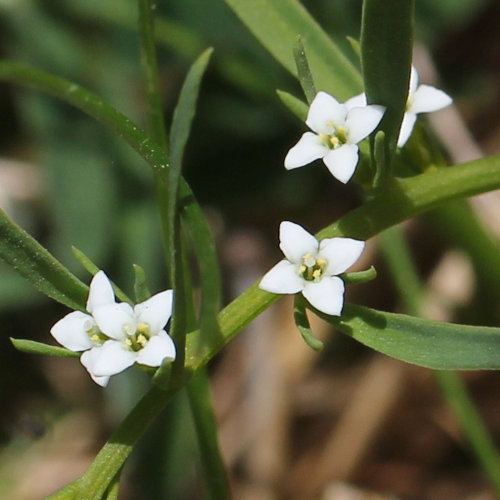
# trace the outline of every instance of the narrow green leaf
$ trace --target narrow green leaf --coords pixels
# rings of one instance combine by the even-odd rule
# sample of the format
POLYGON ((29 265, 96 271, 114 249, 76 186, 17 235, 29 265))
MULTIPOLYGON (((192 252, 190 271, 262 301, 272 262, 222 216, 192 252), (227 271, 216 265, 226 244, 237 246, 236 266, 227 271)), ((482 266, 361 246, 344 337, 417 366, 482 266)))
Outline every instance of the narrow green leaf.
MULTIPOLYGON (((180 216, 183 212, 183 208, 179 200, 179 183, 181 175, 184 152, 191 128, 192 121, 194 116, 201 82, 211 56, 212 49, 207 49, 195 62, 190 69, 184 82, 174 114, 170 134, 171 167, 169 172, 168 193, 167 233, 169 264, 169 270, 175 293, 174 312, 171 330, 179 354, 174 365, 184 368, 185 337, 187 333, 187 315, 185 295, 185 285, 183 275, 182 239, 180 232, 180 216)), ((204 267, 200 263, 201 275, 202 301, 207 301, 206 293, 207 289, 204 284, 205 279, 211 279, 205 275, 204 267)), ((198 213, 200 226, 205 227, 206 223, 204 216, 198 213)), ((215 320, 216 309, 214 308, 210 313, 213 317, 212 324, 215 320)), ((200 321, 205 322, 205 316, 200 321)), ((207 310, 202 312, 207 315, 207 310)))
POLYGON ((300 295, 296 295, 294 301, 294 317, 295 323, 302 337, 307 345, 314 350, 318 351, 323 348, 323 342, 316 338, 310 327, 307 315, 306 308, 306 304, 304 299, 300 295))
POLYGON ((61 357, 79 357, 80 353, 71 351, 62 347, 54 346, 30 340, 24 339, 20 339, 10 338, 11 341, 15 348, 23 352, 31 354, 51 355, 61 357))
POLYGON ((6 216, 4 212, 0 210, 0 257, 17 272, 30 282, 36 289, 55 300, 71 308, 84 310, 88 294, 88 287, 72 274, 41 245, 6 216))
MULTIPOLYGON (((74 246, 72 246, 72 251, 75 257, 84 268, 86 270, 93 276, 100 270, 98 266, 86 255, 80 250, 74 246)), ((112 283, 113 289, 116 295, 121 301, 126 302, 133 303, 128 297, 116 284, 112 283)))
POLYGON ((152 379, 153 384, 162 390, 167 390, 170 380, 172 371, 172 367, 173 361, 167 358, 162 364, 156 371, 153 376, 152 379))
POLYGON ((200 271, 201 283, 200 332, 202 344, 216 345, 221 339, 220 330, 216 314, 220 306, 220 274, 216 251, 215 242, 198 204, 194 203, 187 199, 181 200, 183 217, 187 225, 187 230, 192 240, 193 250, 197 260, 200 271))
MULTIPOLYGON (((192 196, 180 198, 179 203, 181 213, 193 242, 193 249, 200 269, 201 281, 201 297, 200 328, 209 336, 216 334, 218 330, 216 315, 219 306, 220 290, 220 279, 214 240, 206 223, 205 218, 199 206, 192 196)), ((172 231, 174 224, 176 195, 175 186, 180 176, 183 154, 189 133, 202 77, 209 61, 212 50, 208 48, 193 65, 186 78, 174 116, 170 134, 171 168, 169 179, 169 188, 170 252, 175 254, 175 245, 173 239, 176 231, 172 231)), ((172 272, 176 272, 182 266, 172 266, 172 272)))
POLYGON ((413 20, 414 0, 364 0, 363 7, 361 37, 361 60, 365 91, 368 103, 386 106, 386 111, 378 129, 384 131, 386 136, 386 160, 389 165, 395 150, 400 127, 405 110, 408 93, 413 41, 413 20))
POLYGON ((359 73, 346 57, 301 4, 296 0, 225 0, 242 21, 271 54, 292 74, 297 74, 292 51, 298 35, 302 36, 308 56, 308 61, 318 89, 328 92, 341 100, 345 100, 362 91, 362 83, 359 73))
POLYGON ((305 122, 308 112, 308 105, 301 100, 289 93, 281 90, 276 90, 278 96, 285 106, 294 114, 299 118, 301 122, 305 122))
POLYGON ((139 20, 138 24, 139 32, 142 72, 143 74, 147 108, 148 130, 152 138, 167 152, 167 143, 168 143, 165 126, 159 86, 159 79, 153 28, 154 20, 153 11, 156 7, 153 0, 138 0, 138 6, 139 20))
POLYGON ((151 295, 150 291, 147 285, 146 276, 144 271, 142 267, 136 264, 133 264, 134 273, 135 277, 134 286, 134 292, 135 298, 137 303, 143 302, 148 299, 151 295))
POLYGON ((373 156, 375 169, 375 174, 373 180, 373 188, 376 189, 382 186, 389 170, 387 165, 385 133, 380 129, 375 135, 374 140, 373 156))
POLYGON ((356 39, 350 36, 348 36, 346 37, 350 45, 354 52, 358 57, 360 60, 361 58, 361 49, 360 42, 356 39))
POLYGON ((377 272, 374 266, 371 266, 368 270, 341 274, 340 276, 346 284, 350 285, 354 285, 364 283, 372 280, 377 277, 377 272))
MULTIPOLYGON (((201 81, 211 56, 212 49, 207 49, 195 62, 189 71, 181 90, 178 103, 174 112, 170 135, 171 164, 168 179, 168 233, 169 247, 168 252, 172 257, 175 253, 175 242, 176 238, 175 229, 175 219, 177 215, 177 209, 179 186, 179 182, 181 177, 183 157, 185 148, 189 135, 193 118, 194 117, 201 81)), ((175 263, 171 261, 170 270, 171 276, 173 277, 176 267, 175 263)))
POLYGON ((369 347, 397 359, 428 368, 446 370, 500 369, 500 328, 463 325, 428 320, 400 314, 382 312, 364 307, 346 304, 341 319, 320 314, 322 318, 337 326, 343 332, 369 347))
POLYGON ((302 38, 299 36, 293 49, 293 53, 297 69, 298 78, 307 100, 309 104, 312 102, 316 94, 316 90, 313 77, 309 65, 302 38))

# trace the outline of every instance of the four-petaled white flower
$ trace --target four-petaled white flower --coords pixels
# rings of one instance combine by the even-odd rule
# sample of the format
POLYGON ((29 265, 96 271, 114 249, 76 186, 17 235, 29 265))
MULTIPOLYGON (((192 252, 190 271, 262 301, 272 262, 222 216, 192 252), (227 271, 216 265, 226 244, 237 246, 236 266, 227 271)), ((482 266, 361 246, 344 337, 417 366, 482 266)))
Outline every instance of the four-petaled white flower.
POLYGON ((453 100, 446 93, 434 87, 427 85, 422 85, 418 86, 418 82, 419 78, 416 69, 412 66, 411 71, 408 96, 405 113, 402 122, 397 144, 398 147, 403 147, 409 138, 416 122, 417 114, 431 112, 439 110, 451 104, 453 100))
POLYGON ((353 175, 358 162, 358 148, 357 143, 364 139, 376 128, 383 116, 385 108, 378 105, 370 105, 362 104, 360 96, 356 96, 343 104, 325 92, 319 92, 312 102, 307 116, 306 123, 313 132, 305 132, 296 145, 290 149, 285 159, 285 168, 290 169, 301 167, 317 159, 321 158, 333 176, 343 183, 347 182, 353 175))
POLYGON ((340 316, 343 307, 344 283, 338 275, 343 273, 356 262, 364 249, 365 243, 355 239, 339 237, 324 239, 319 242, 316 238, 299 225, 285 220, 280 226, 280 247, 286 257, 265 274, 258 286, 262 289, 273 293, 284 294, 294 294, 300 292, 316 309, 330 315, 340 316))
POLYGON ((135 363, 154 367, 160 366, 165 359, 175 359, 176 353, 174 343, 164 328, 170 318, 172 310, 173 290, 164 291, 133 307, 126 303, 116 303, 111 283, 103 271, 99 271, 92 280, 87 304, 88 314, 77 311, 70 313, 56 323, 51 329, 51 333, 58 342, 68 349, 77 352, 83 351, 80 359, 95 382, 102 386, 106 386, 110 376, 119 373, 135 363))

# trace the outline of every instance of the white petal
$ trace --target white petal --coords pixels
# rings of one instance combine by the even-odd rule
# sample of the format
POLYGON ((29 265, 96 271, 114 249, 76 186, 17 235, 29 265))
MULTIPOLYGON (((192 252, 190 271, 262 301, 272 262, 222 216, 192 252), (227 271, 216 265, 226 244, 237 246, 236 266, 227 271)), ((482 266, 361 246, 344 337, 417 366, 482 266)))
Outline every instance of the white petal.
POLYGON ((399 147, 403 147, 408 140, 412 132, 417 118, 415 114, 407 112, 404 115, 399 134, 397 145, 399 147))
POLYGON ((88 351, 84 352, 80 358, 82 364, 87 370, 93 380, 100 386, 104 387, 108 384, 110 376, 95 376, 92 372, 93 363, 99 354, 100 347, 95 347, 88 351))
POLYGON ((316 255, 319 245, 317 239, 300 225, 287 221, 283 221, 280 225, 280 245, 279 245, 285 256, 288 260, 296 264, 300 264, 303 256, 309 254, 316 255))
POLYGON ((408 98, 411 100, 416 92, 419 80, 419 77, 417 72, 414 66, 412 64, 411 68, 409 84, 409 93, 408 98))
POLYGON ((283 294, 293 294, 301 291, 304 285, 304 280, 297 274, 297 266, 286 260, 282 260, 267 272, 259 283, 259 288, 272 293, 283 294))
POLYGON ((79 311, 75 311, 68 314, 54 324, 50 331, 53 337, 62 345, 69 350, 77 352, 86 350, 94 346, 87 332, 95 323, 94 319, 89 315, 79 311))
POLYGON ((343 104, 346 106, 346 107, 348 111, 355 107, 365 107, 367 104, 366 97, 365 93, 361 93, 351 98, 343 104))
POLYGON ((322 159, 332 175, 344 184, 348 182, 354 173, 358 162, 358 146, 354 144, 344 144, 339 148, 329 151, 327 155, 322 159))
POLYGON ((328 276, 338 275, 344 272, 354 264, 358 259, 363 251, 365 246, 365 242, 349 238, 335 237, 336 238, 325 239, 320 242, 319 256, 325 259, 328 263, 324 273, 328 276))
POLYGON ((377 105, 368 105, 364 107, 356 107, 350 110, 346 119, 347 137, 348 144, 356 144, 368 136, 377 126, 380 122, 385 111, 385 107, 377 105))
POLYGON ((340 316, 343 306, 344 283, 340 278, 333 276, 335 277, 326 277, 317 283, 312 282, 307 284, 302 292, 303 296, 317 309, 329 315, 340 316))
POLYGON ((127 348, 121 341, 109 340, 99 347, 85 353, 85 358, 82 354, 82 363, 92 375, 98 377, 111 376, 121 372, 136 362, 137 353, 127 348))
POLYGON ((160 331, 157 335, 151 337, 146 346, 138 352, 136 361, 137 363, 153 367, 160 366, 165 359, 175 359, 176 355, 176 350, 172 338, 164 331, 160 331))
POLYGON ((119 340, 125 339, 127 334, 134 334, 136 330, 137 324, 136 316, 131 306, 126 303, 115 303, 111 305, 105 305, 94 310, 94 318, 101 331, 111 338, 119 340))
POLYGON ((110 304, 115 302, 114 292, 111 284, 106 274, 102 271, 98 271, 94 276, 90 284, 90 289, 86 307, 91 314, 99 306, 110 304))
POLYGON ((414 94, 410 111, 411 112, 416 114, 436 111, 445 107, 452 103, 451 97, 441 90, 431 86, 425 85, 420 85, 414 94))
POLYGON ((321 141, 318 135, 311 132, 304 133, 295 146, 290 149, 287 154, 284 161, 285 168, 289 170, 301 167, 310 163, 315 160, 324 156, 329 150, 321 141))
POLYGON ((162 330, 170 318, 172 312, 173 300, 173 290, 167 290, 156 294, 145 301, 139 304, 134 307, 138 323, 144 323, 148 325, 153 335, 162 330))
POLYGON ((333 132, 331 124, 337 125, 343 125, 345 121, 347 110, 346 106, 340 103, 332 96, 324 92, 319 92, 315 97, 312 102, 307 116, 306 123, 314 132, 319 133, 330 134, 333 132))

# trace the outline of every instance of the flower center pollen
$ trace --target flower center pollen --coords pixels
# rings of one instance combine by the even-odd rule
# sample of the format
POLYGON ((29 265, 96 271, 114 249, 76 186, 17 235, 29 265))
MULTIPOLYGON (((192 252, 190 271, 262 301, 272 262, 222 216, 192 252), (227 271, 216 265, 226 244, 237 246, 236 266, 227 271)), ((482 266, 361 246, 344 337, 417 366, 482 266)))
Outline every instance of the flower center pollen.
POLYGON ((132 325, 129 324, 124 326, 124 329, 127 335, 127 337, 124 342, 127 347, 131 350, 136 352, 140 350, 146 346, 151 336, 150 328, 148 324, 144 323, 139 323, 136 328, 132 325))
POLYGON ((347 142, 347 131, 345 127, 341 126, 336 127, 332 122, 327 122, 327 127, 331 130, 331 134, 326 134, 320 133, 319 136, 320 139, 323 144, 330 149, 335 149, 341 146, 347 142))
POLYGON ((301 277, 307 281, 317 282, 321 281, 323 273, 327 263, 325 259, 317 258, 310 254, 306 254, 301 259, 302 263, 299 267, 299 273, 301 277))

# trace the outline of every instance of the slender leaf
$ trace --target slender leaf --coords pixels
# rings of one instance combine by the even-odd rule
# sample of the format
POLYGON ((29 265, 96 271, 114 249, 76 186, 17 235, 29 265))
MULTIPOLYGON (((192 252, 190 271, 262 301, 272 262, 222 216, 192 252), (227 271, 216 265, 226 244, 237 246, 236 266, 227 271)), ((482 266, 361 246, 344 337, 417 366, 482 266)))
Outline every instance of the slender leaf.
POLYGON ((147 285, 145 272, 142 267, 136 264, 133 264, 134 273, 135 277, 134 286, 134 290, 135 298, 137 303, 143 302, 148 299, 151 295, 150 291, 147 285))
POLYGON ((428 368, 447 370, 500 369, 500 328, 462 325, 433 321, 400 314, 388 313, 353 305, 346 305, 340 319, 320 314, 321 317, 335 325, 343 332, 371 348, 397 359, 428 368))
MULTIPOLYGON (((84 268, 86 270, 93 276, 100 270, 98 266, 86 255, 80 250, 74 246, 72 246, 72 251, 75 257, 84 268)), ((128 297, 116 284, 112 283, 113 289, 116 295, 121 301, 126 302, 133 303, 128 297)))
MULTIPOLYGON (((215 246, 212 235, 205 223, 205 218, 191 197, 179 200, 181 213, 186 223, 193 242, 193 248, 199 265, 201 278, 201 301, 200 324, 201 329, 206 335, 211 336, 219 332, 216 315, 220 300, 220 278, 215 246)), ((175 111, 171 131, 171 167, 169 179, 169 206, 170 228, 174 227, 175 202, 177 198, 175 188, 181 172, 183 152, 187 141, 198 95, 200 83, 210 58, 212 50, 208 48, 193 65, 183 86, 178 104, 175 111)), ((174 247, 171 233, 170 238, 170 252, 174 251, 174 247)))
POLYGON ((152 0, 138 0, 139 23, 138 21, 140 44, 142 70, 145 83, 146 102, 147 106, 148 129, 151 136, 167 153, 167 138, 159 87, 159 80, 156 53, 154 39, 153 20, 153 11, 156 7, 152 0))
POLYGON ((400 127, 406 105, 412 56, 413 34, 413 20, 414 0, 364 0, 363 7, 361 38, 361 59, 365 91, 368 103, 384 105, 386 109, 383 119, 378 129, 384 131, 386 138, 386 160, 389 164, 395 150, 400 127))
POLYGON ((309 321, 307 316, 305 300, 300 295, 296 295, 294 302, 294 317, 295 323, 302 337, 307 345, 314 350, 318 351, 324 347, 323 342, 316 338, 310 327, 309 321))
POLYGON ((4 212, 0 210, 0 257, 16 271, 31 283, 36 289, 55 300, 71 308, 84 310, 88 294, 88 287, 72 274, 39 243, 7 217, 4 212))
POLYGON ((285 106, 303 122, 307 119, 308 107, 306 103, 289 93, 281 90, 277 90, 278 96, 285 106))
MULTIPOLYGON (((194 115, 201 81, 209 61, 213 49, 207 49, 195 62, 191 68, 182 87, 178 103, 175 109, 171 129, 170 149, 171 151, 171 165, 168 180, 168 231, 169 247, 168 252, 172 257, 175 253, 175 221, 177 210, 179 187, 179 182, 181 177, 183 157, 186 144, 190 133, 191 125, 194 115)), ((170 270, 172 276, 175 272, 175 263, 171 261, 170 270)))
POLYGON ((346 284, 350 285, 354 285, 364 283, 372 280, 377 277, 377 272, 374 266, 371 266, 368 270, 341 274, 340 276, 346 284))
POLYGON ((14 347, 20 351, 30 354, 34 354, 49 355, 61 357, 79 357, 80 353, 71 351, 67 349, 60 347, 56 346, 52 346, 47 344, 25 339, 21 339, 9 338, 14 346, 14 347))
POLYGON ((385 179, 389 169, 388 169, 385 144, 386 144, 385 137, 385 133, 380 129, 375 135, 374 140, 373 157, 373 161, 375 168, 375 172, 373 180, 373 188, 376 189, 380 187, 384 184, 385 179))
POLYGON ((292 73, 297 74, 292 51, 298 35, 302 36, 307 53, 310 67, 318 89, 326 91, 340 99, 344 100, 362 91, 362 83, 359 73, 301 4, 296 0, 225 0, 243 22, 271 54, 287 69, 292 73))
POLYGON ((298 78, 307 100, 309 104, 312 102, 316 94, 316 90, 313 77, 309 65, 302 38, 299 36, 293 50, 293 52, 297 69, 298 78))

